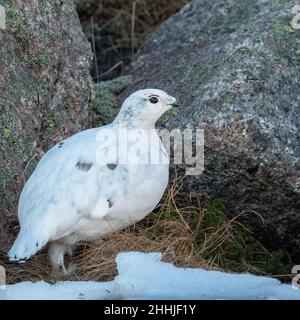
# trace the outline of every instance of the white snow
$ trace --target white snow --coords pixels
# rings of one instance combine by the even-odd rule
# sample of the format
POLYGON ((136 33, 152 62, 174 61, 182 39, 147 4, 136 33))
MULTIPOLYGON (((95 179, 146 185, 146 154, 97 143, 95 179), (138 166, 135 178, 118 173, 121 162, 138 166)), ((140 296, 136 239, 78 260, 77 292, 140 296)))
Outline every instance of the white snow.
POLYGON ((116 260, 118 267, 118 271, 119 275, 115 278, 115 288, 120 296, 128 298, 138 298, 140 297, 152 299, 300 299, 300 291, 287 284, 282 284, 279 280, 267 277, 257 276, 246 274, 233 274, 217 271, 209 271, 202 269, 178 268, 171 264, 160 261, 161 257, 161 253, 140 254, 142 253, 122 253, 117 256, 116 260))
POLYGON ((273 278, 243 274, 233 274, 217 271, 208 271, 203 269, 179 268, 169 263, 161 262, 161 253, 153 253, 129 252, 119 254, 116 259, 118 272, 118 276, 113 281, 107 282, 98 282, 66 281, 51 285, 45 282, 26 282, 0 287, 0 299, 43 299, 47 300, 56 299, 61 300, 120 299, 260 299, 300 299, 300 290, 295 289, 289 284, 284 284, 273 278))
POLYGON ((37 282, 23 282, 12 285, 8 285, 4 287, 0 287, 0 300, 99 300, 112 299, 113 282, 76 281, 69 281, 59 282, 54 285, 49 284, 43 281, 37 282))

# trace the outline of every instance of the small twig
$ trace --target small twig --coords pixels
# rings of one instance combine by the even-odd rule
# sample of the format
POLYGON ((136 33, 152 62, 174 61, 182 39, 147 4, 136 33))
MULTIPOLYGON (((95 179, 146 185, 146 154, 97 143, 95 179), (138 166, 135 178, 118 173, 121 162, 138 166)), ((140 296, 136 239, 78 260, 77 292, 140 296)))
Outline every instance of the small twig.
POLYGON ((133 1, 132 6, 132 15, 131 32, 131 44, 132 54, 134 54, 135 46, 135 24, 136 8, 136 1, 133 1))
POLYGON ((26 171, 28 168, 30 164, 38 155, 36 152, 33 157, 29 160, 24 169, 24 172, 26 176, 26 171))
POLYGON ((93 15, 91 18, 91 23, 92 37, 92 41, 94 57, 96 70, 96 82, 100 81, 99 80, 99 73, 97 57, 96 51, 95 38, 94 24, 93 15))
POLYGON ((120 61, 117 63, 112 67, 108 70, 101 74, 100 73, 99 79, 100 79, 104 76, 108 75, 109 74, 113 71, 120 66, 124 65, 123 64, 123 61, 120 61))

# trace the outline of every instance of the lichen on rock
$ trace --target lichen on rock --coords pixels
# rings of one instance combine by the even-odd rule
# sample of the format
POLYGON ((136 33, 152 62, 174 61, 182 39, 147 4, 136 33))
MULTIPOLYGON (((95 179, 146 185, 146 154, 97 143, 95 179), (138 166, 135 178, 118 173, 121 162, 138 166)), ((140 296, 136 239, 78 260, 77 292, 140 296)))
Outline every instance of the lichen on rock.
POLYGON ((6 9, 6 29, 0 31, 0 181, 0 242, 3 243, 10 240, 9 234, 16 223, 18 197, 22 187, 39 159, 48 148, 65 137, 86 128, 90 125, 90 114, 88 105, 93 91, 93 85, 89 70, 92 54, 90 45, 82 32, 75 6, 71 0, 52 0, 47 2, 8 0, 4 0, 0 2, 6 9))

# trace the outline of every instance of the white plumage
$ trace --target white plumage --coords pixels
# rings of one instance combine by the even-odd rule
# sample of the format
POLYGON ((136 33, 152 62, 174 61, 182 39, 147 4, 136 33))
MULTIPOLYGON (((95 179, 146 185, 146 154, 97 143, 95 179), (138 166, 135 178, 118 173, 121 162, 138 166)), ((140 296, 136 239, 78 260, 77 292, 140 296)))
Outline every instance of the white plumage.
POLYGON ((154 130, 155 123, 163 114, 175 105, 176 99, 157 89, 147 89, 137 91, 125 100, 119 114, 113 123, 107 126, 86 130, 74 135, 51 148, 40 161, 37 167, 25 185, 20 197, 18 211, 20 226, 20 231, 17 239, 8 254, 9 260, 18 261, 28 259, 50 241, 49 257, 55 271, 67 272, 64 265, 64 258, 65 252, 71 254, 71 246, 81 240, 94 241, 143 219, 146 215, 152 211, 162 197, 168 182, 169 168, 169 160, 158 135, 154 130), (149 155, 153 150, 162 157, 160 163, 148 163, 149 155), (123 153, 130 150, 129 158, 134 153, 134 162, 121 162, 123 153), (124 152, 124 132, 128 133, 127 145, 124 152), (121 139, 109 139, 112 137, 121 137, 121 139), (148 142, 151 135, 151 147, 148 142), (119 147, 123 147, 122 151, 118 151, 119 147))

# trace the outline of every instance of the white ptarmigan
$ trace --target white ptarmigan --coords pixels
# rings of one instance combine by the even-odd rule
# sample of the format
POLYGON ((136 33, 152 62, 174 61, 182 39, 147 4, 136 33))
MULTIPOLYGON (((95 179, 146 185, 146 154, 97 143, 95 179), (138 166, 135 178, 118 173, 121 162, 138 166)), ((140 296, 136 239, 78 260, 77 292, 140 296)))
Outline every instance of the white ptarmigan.
POLYGON ((28 259, 50 241, 49 257, 55 271, 67 272, 64 263, 64 255, 72 252, 72 246, 77 242, 82 240, 93 241, 99 240, 109 234, 141 220, 152 211, 160 200, 168 184, 169 172, 169 159, 158 135, 155 130, 155 123, 165 112, 176 106, 176 99, 157 89, 143 89, 135 92, 125 100, 117 117, 111 124, 102 127, 85 130, 70 137, 53 147, 43 156, 35 170, 25 185, 20 196, 18 211, 20 226, 20 232, 8 255, 10 261, 23 261, 28 259), (156 159, 149 160, 154 154, 156 159))

